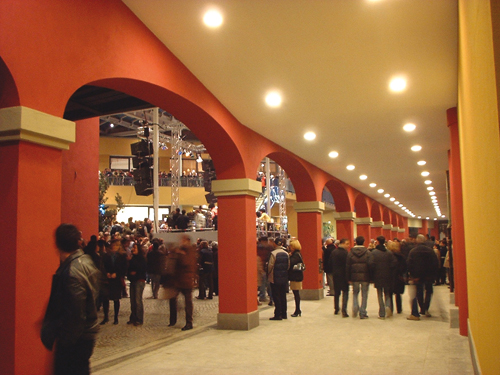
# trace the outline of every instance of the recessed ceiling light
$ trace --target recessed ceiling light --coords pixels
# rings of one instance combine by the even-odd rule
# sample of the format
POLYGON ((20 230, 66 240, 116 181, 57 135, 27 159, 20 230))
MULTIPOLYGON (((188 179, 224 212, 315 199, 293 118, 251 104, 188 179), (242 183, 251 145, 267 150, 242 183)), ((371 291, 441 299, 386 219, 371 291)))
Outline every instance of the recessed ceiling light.
POLYGON ((416 125, 412 123, 408 123, 404 125, 403 128, 406 132, 410 132, 415 130, 416 129, 416 125))
POLYGON ((440 216, 444 218, 447 216, 443 214, 443 215, 440 216))
POLYGON ((423 148, 419 145, 415 145, 411 147, 411 150, 415 152, 417 152, 421 150, 423 148))
POLYGON ((372 187, 372 188, 377 186, 376 183, 370 183, 369 186, 372 187))
POLYGON ((430 217, 426 217, 427 221, 429 218, 430 217))
POLYGON ((425 165, 426 163, 426 161, 425 161, 421 160, 423 161, 418 161, 417 164, 421 166, 425 165))
POLYGON ((426 188, 428 189, 426 190, 431 191, 435 189, 431 186, 430 186, 426 188))
POLYGON ((386 193, 385 195, 384 193, 384 197, 388 198, 389 196, 390 198, 390 194, 386 193))
POLYGON ((406 210, 406 207, 404 206, 400 208, 402 208, 402 210, 406 210))
POLYGON ((384 189, 378 189, 377 192, 379 193, 383 193, 384 191, 384 189))
POLYGON ((211 11, 207 11, 204 15, 203 20, 206 26, 213 28, 219 27, 222 23, 223 22, 223 18, 221 14, 216 10, 209 10, 211 11))
POLYGON ((421 175, 425 177, 429 176, 431 174, 427 171, 423 171, 422 173, 421 171, 421 175))
POLYGON ((392 78, 389 84, 389 89, 394 92, 401 92, 405 90, 406 88, 407 82, 405 81, 407 80, 402 77, 396 77, 392 78))
POLYGON ((353 165, 349 165, 345 168, 349 170, 354 170, 355 168, 355 166, 353 165))
POLYGON ((327 155, 331 158, 337 158, 339 155, 339 153, 335 151, 332 151, 327 155))
POLYGON ((114 124, 112 123, 110 123, 110 128, 114 128, 114 124))
POLYGON ((396 200, 394 199, 396 198, 392 197, 391 196, 390 201, 394 202, 396 200))
POLYGON ((400 204, 397 206, 402 207, 403 207, 403 204, 400 204))
POLYGON ((421 216, 420 215, 416 218, 421 219, 421 216))
POLYGON ((429 195, 433 195, 437 194, 433 191, 429 192, 429 195))
POLYGON ((400 202, 399 201, 395 201, 394 204, 399 205, 400 202))
POLYGON ((423 182, 427 185, 429 185, 433 182, 431 180, 427 180, 423 182))
POLYGON ((268 106, 273 107, 278 107, 281 105, 282 101, 281 95, 277 92, 273 91, 274 92, 270 92, 266 95, 265 100, 268 106))
POLYGON ((309 140, 307 141, 311 141, 315 139, 316 138, 316 134, 314 132, 310 131, 304 134, 304 139, 309 140))
POLYGON ((367 178, 367 176, 365 175, 361 175, 358 177, 362 180, 366 180, 367 178))

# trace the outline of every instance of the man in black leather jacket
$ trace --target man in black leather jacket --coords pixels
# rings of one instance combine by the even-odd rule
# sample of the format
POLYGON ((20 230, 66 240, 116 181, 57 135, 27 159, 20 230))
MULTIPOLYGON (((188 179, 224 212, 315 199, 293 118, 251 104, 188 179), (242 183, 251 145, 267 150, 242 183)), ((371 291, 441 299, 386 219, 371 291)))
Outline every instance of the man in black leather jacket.
POLYGON ((96 335, 99 328, 97 319, 96 302, 98 296, 101 273, 95 266, 90 256, 85 254, 80 248, 81 233, 76 227, 70 224, 62 224, 56 229, 55 238, 61 262, 53 278, 51 293, 41 332, 41 338, 43 345, 51 351, 55 342, 54 374, 89 374, 89 360, 94 348, 96 335))

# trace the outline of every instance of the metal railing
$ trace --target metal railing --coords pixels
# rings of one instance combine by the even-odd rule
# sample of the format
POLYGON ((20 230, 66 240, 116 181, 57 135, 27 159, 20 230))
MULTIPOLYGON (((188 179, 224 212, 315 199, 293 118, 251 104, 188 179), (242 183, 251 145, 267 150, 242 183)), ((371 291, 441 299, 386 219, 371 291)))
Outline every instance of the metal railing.
MULTIPOLYGON (((122 186, 134 186, 134 181, 133 177, 125 176, 107 176, 106 179, 109 185, 122 186)), ((179 186, 182 187, 204 187, 204 179, 201 177, 191 177, 181 176, 179 186)), ((159 187, 165 186, 167 187, 171 186, 171 178, 168 177, 164 178, 159 178, 159 187)))

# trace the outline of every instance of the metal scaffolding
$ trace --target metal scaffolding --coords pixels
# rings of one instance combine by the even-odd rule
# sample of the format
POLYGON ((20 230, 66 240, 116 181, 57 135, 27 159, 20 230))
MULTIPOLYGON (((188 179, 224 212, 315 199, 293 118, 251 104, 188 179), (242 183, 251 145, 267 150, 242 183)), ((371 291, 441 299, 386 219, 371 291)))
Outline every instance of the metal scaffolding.
POLYGON ((171 212, 174 212, 180 205, 180 193, 179 186, 180 184, 182 156, 181 143, 181 139, 182 127, 178 126, 174 126, 171 131, 171 174, 171 212))
POLYGON ((280 166, 278 166, 279 190, 279 206, 280 228, 280 232, 285 235, 288 231, 287 225, 286 204, 286 177, 284 169, 280 166))

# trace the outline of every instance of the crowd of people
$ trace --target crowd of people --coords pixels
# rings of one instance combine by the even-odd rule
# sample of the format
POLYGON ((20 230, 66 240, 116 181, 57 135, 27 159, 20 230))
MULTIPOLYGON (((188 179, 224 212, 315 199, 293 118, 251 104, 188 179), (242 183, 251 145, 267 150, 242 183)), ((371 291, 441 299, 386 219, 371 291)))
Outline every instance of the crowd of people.
POLYGON ((366 311, 370 283, 372 283, 377 291, 379 307, 378 318, 383 319, 393 316, 395 300, 397 314, 403 313, 402 296, 408 286, 409 302, 411 312, 407 320, 420 320, 421 315, 432 317, 429 311, 434 285, 448 284, 453 292, 453 267, 451 247, 446 239, 437 242, 434 237, 428 237, 420 234, 402 241, 397 239, 386 241, 385 236, 379 236, 365 248, 365 238, 361 236, 356 237, 355 244, 351 249, 349 239, 336 240, 328 237, 323 244, 323 258, 324 270, 329 288, 328 296, 334 296, 334 314, 341 312, 343 317, 349 317, 348 310, 349 288, 352 284, 353 301, 352 306, 352 315, 361 319, 369 318, 366 311), (361 306, 358 299, 361 290, 361 306), (342 300, 340 305, 340 295, 342 300))

